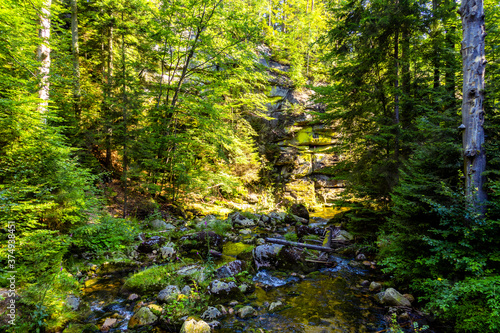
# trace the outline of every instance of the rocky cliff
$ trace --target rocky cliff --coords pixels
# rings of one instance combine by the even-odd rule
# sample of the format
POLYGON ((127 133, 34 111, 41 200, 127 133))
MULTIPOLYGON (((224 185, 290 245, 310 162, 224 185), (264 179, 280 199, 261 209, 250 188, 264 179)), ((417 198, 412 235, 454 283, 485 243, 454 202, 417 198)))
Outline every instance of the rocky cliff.
POLYGON ((342 158, 333 152, 338 143, 339 137, 334 127, 325 125, 315 120, 311 112, 324 112, 324 106, 314 102, 314 91, 308 88, 296 88, 289 75, 291 67, 272 60, 271 53, 268 48, 262 47, 260 51, 261 57, 260 62, 269 73, 267 113, 269 120, 260 119, 254 127, 259 135, 259 153, 264 154, 274 168, 275 181, 281 186, 284 198, 292 202, 303 203, 310 207, 330 204, 345 187, 342 181, 332 179, 331 167, 342 158))

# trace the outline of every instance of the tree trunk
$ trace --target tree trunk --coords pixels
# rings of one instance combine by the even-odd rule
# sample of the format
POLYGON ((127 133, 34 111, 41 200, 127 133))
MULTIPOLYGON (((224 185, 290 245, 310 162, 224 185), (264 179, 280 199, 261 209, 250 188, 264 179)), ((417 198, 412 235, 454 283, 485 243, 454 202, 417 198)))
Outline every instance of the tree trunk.
POLYGON ((482 204, 487 198, 486 193, 483 188, 484 180, 483 172, 485 171, 486 163, 485 151, 483 146, 484 140, 484 79, 486 59, 484 46, 485 34, 483 0, 464 0, 459 11, 462 18, 463 37, 461 51, 463 63, 463 85, 462 118, 465 128, 463 134, 464 169, 466 198, 478 211, 484 213, 484 208, 482 204))
POLYGON ((38 110, 42 115, 42 122, 45 124, 47 120, 46 115, 48 109, 49 93, 50 84, 49 79, 51 61, 50 56, 50 48, 49 44, 50 38, 50 16, 51 0, 44 0, 39 16, 40 22, 39 36, 41 40, 37 52, 37 57, 40 64, 39 74, 40 76, 40 87, 38 93, 40 100, 41 100, 38 106, 38 110))
POLYGON ((80 83, 79 53, 79 47, 78 40, 79 42, 78 29, 78 21, 77 0, 71 0, 71 10, 72 14, 71 19, 72 44, 73 64, 74 78, 73 99, 75 115, 78 120, 80 117, 80 100, 81 96, 80 83))

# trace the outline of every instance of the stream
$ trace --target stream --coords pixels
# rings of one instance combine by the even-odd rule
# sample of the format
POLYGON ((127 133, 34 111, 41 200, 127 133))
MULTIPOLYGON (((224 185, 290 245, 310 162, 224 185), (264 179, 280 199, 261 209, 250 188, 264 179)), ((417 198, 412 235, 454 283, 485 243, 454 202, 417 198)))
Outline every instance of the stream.
MULTIPOLYGON (((349 260, 334 255, 338 265, 332 268, 322 268, 305 276, 290 272, 260 270, 253 278, 257 289, 248 297, 249 303, 241 305, 251 305, 258 310, 259 316, 247 319, 242 319, 236 316, 227 316, 219 320, 221 325, 217 332, 262 332, 261 329, 271 332, 296 333, 345 332, 375 332, 384 329, 383 309, 373 302, 368 291, 360 286, 361 281, 372 279, 369 270, 349 266, 349 260), (266 310, 269 303, 280 301, 287 306, 283 309, 272 314, 266 310)), ((128 321, 133 314, 133 308, 136 302, 129 302, 119 294, 124 281, 124 276, 106 276, 87 281, 83 301, 90 306, 91 314, 86 321, 100 326, 104 318, 111 317, 118 318, 122 323, 108 332, 126 332, 128 321)))

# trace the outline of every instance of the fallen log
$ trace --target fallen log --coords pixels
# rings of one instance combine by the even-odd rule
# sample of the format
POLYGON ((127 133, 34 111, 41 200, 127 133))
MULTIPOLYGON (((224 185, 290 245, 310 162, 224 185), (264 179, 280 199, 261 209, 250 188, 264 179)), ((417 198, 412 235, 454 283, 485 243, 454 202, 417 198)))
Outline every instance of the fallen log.
MULTIPOLYGON (((287 241, 282 239, 272 238, 265 238, 265 242, 272 243, 284 245, 288 245, 298 247, 311 249, 320 251, 325 252, 331 252, 335 251, 335 249, 311 244, 307 244, 295 242, 287 241)), ((348 244, 348 241, 333 240, 332 243, 337 243, 341 245, 348 244)))

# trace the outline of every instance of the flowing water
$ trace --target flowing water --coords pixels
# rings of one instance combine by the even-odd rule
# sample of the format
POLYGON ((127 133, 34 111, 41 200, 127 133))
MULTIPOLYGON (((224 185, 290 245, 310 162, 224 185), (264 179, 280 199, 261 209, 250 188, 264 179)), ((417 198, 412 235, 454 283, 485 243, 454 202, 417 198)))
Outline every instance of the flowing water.
POLYGON ((262 329, 272 332, 296 333, 351 332, 361 333, 366 332, 373 332, 383 329, 382 309, 372 302, 370 296, 364 292, 358 287, 359 282, 367 277, 368 272, 364 270, 350 267, 347 260, 336 258, 339 263, 335 268, 325 268, 304 277, 295 274, 287 277, 275 272, 261 271, 254 277, 257 287, 253 296, 254 300, 250 304, 259 309, 259 316, 249 319, 241 319, 233 317, 223 320, 220 332, 258 332, 262 329), (265 310, 271 302, 281 301, 286 307, 282 310, 271 314, 265 310))
MULTIPOLYGON (((369 279, 369 271, 349 266, 349 260, 334 257, 338 264, 335 268, 324 268, 305 276, 292 272, 287 273, 263 270, 258 272, 253 279, 256 284, 255 292, 248 297, 249 302, 241 305, 250 305, 258 310, 259 316, 248 319, 242 319, 235 316, 228 316, 220 320, 222 326, 218 331, 223 333, 236 332, 261 332, 260 328, 268 332, 297 333, 352 332, 352 333, 375 332, 384 328, 382 318, 383 311, 372 301, 370 295, 358 285, 362 280, 369 279), (280 300, 285 306, 282 310, 272 313, 267 310, 269 304, 280 300)), ((128 321, 132 315, 134 303, 121 297, 120 292, 124 280, 119 275, 108 278, 99 278, 88 282, 83 300, 90 306, 92 313, 86 321, 100 326, 105 318, 112 316, 119 319, 121 324, 109 332, 122 332, 127 330, 128 321)))

